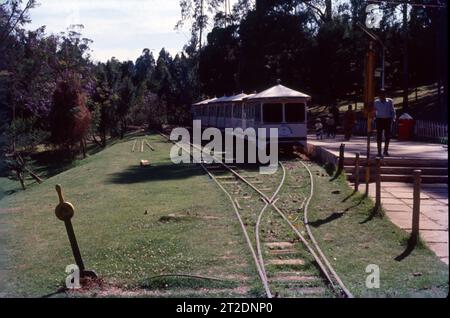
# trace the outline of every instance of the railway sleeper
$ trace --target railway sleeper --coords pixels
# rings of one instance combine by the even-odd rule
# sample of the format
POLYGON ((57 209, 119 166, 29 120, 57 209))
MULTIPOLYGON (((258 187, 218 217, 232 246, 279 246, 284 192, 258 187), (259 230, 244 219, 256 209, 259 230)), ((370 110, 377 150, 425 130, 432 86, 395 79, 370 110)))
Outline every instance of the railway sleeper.
POLYGON ((310 298, 314 297, 318 297, 320 298, 325 297, 323 296, 327 294, 327 289, 322 287, 307 287, 303 288, 298 288, 286 290, 280 294, 280 297, 289 298, 297 298, 303 296, 310 298))
POLYGON ((285 255, 298 254, 299 252, 298 250, 292 249, 270 249, 269 252, 270 255, 285 255))
POLYGON ((278 242, 268 242, 264 243, 266 247, 267 247, 270 249, 281 249, 292 248, 294 247, 294 243, 282 241, 278 242))
POLYGON ((290 276, 286 275, 277 275, 275 272, 274 276, 270 276, 269 279, 272 282, 281 283, 298 284, 302 283, 302 284, 306 283, 317 282, 323 282, 321 281, 323 280, 316 276, 306 275, 295 275, 291 274, 290 276))
POLYGON ((278 266, 294 266, 305 265, 305 261, 302 259, 270 259, 266 261, 267 265, 278 266))

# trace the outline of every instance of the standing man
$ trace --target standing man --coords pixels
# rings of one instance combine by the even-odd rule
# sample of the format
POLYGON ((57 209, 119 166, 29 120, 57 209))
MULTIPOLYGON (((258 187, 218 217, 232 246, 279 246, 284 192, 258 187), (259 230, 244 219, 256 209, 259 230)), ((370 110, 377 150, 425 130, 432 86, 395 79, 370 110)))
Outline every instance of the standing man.
POLYGON ((391 130, 392 124, 395 120, 396 115, 394 107, 393 100, 389 98, 386 98, 386 94, 385 89, 381 89, 379 97, 375 102, 375 111, 377 134, 377 138, 378 156, 382 157, 381 151, 382 149, 383 131, 384 133, 385 141, 385 145, 383 155, 385 156, 389 156, 388 150, 391 134, 391 130))
POLYGON ((346 141, 349 141, 351 137, 353 129, 356 123, 356 115, 354 111, 353 110, 352 105, 348 105, 348 109, 344 115, 343 123, 344 133, 344 137, 346 141))

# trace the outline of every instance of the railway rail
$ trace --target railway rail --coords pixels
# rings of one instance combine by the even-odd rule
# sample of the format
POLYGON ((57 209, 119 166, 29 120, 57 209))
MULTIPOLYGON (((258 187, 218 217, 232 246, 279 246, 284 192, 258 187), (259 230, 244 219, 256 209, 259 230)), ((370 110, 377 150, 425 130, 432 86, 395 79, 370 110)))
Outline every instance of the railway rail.
MULTIPOLYGON (((202 152, 204 157, 209 158, 208 163, 201 161, 200 165, 208 175, 228 197, 238 220, 251 254, 257 272, 267 298, 290 296, 313 296, 321 291, 320 286, 322 282, 326 287, 324 292, 331 297, 343 297, 352 298, 353 296, 344 284, 320 248, 308 224, 308 209, 314 193, 314 178, 307 164, 301 159, 301 166, 306 170, 310 180, 310 188, 309 195, 303 200, 303 221, 304 231, 295 226, 287 213, 282 211, 277 205, 280 201, 280 193, 285 184, 287 173, 283 162, 279 162, 282 173, 281 179, 272 193, 268 195, 253 182, 249 180, 257 176, 248 175, 248 170, 241 174, 240 168, 227 164, 217 155, 208 153, 194 145, 190 143, 183 145, 178 144, 183 150, 191 155, 191 147, 202 152), (262 220, 267 215, 269 210, 279 217, 271 221, 282 227, 289 229, 296 238, 295 243, 277 240, 277 234, 272 235, 273 242, 266 243, 270 251, 281 255, 285 254, 306 253, 312 258, 311 262, 316 265, 320 275, 311 275, 305 276, 297 271, 284 271, 288 265, 302 265, 301 260, 281 257, 271 262, 266 262, 264 258, 262 239, 262 220), (253 192, 263 205, 256 214, 248 209, 243 208, 239 203, 237 195, 244 189, 253 192), (281 265, 281 269, 274 270, 275 265, 281 265), (298 245, 302 245, 304 249, 299 249, 298 245), (272 270, 268 270, 269 266, 272 270)), ((162 136, 170 141, 169 137, 161 132, 162 136)), ((256 201, 252 201, 253 207, 257 205, 256 201)))

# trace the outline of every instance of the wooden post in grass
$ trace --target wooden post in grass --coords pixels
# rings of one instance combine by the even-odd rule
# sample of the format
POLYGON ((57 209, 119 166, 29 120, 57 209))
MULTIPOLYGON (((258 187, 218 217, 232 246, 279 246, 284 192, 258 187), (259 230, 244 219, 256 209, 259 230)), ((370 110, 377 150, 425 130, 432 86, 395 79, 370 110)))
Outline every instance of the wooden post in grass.
POLYGON ((344 166, 344 158, 345 144, 342 143, 340 147, 339 154, 338 168, 336 176, 340 175, 342 173, 344 166))
POLYGON ((376 170, 375 174, 376 182, 376 193, 375 195, 376 199, 375 206, 376 212, 379 216, 381 213, 381 159, 382 158, 378 157, 376 159, 376 170))
POLYGON ((154 147, 152 147, 152 145, 146 140, 145 142, 147 146, 152 150, 150 151, 155 151, 154 147))
POLYGON ((359 180, 360 160, 360 153, 358 152, 357 154, 356 152, 355 163, 354 178, 355 192, 357 192, 359 188, 359 180))
POLYGON ((420 214, 420 203, 421 181, 421 170, 414 170, 413 174, 414 178, 413 206, 412 227, 411 239, 411 243, 416 244, 418 240, 419 236, 420 214))
POLYGON ((141 152, 144 152, 144 140, 142 140, 141 145, 141 152))

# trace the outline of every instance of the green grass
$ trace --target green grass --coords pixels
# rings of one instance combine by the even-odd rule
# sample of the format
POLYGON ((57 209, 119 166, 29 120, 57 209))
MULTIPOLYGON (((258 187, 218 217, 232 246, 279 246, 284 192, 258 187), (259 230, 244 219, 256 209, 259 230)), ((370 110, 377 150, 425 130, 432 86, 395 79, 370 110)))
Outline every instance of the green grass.
POLYGON ((319 244, 343 280, 356 297, 446 297, 448 293, 449 270, 447 265, 442 262, 427 248, 420 244, 407 256, 400 261, 396 260, 406 249, 409 235, 391 223, 388 218, 371 217, 373 202, 359 194, 353 194, 343 176, 331 182, 329 177, 322 168, 312 165, 315 182, 315 193, 311 206, 309 221, 312 226, 312 230, 319 244), (369 289, 364 285, 368 274, 364 271, 369 264, 377 264, 380 269, 380 289, 369 289), (331 194, 335 189, 341 190, 340 194, 331 194))
MULTIPOLYGON (((48 179, 41 185, 33 184, 26 190, 7 195, 0 200, 0 268, 9 267, 7 285, 3 284, 0 270, 0 292, 10 296, 38 297, 49 294, 61 287, 66 276, 65 267, 74 262, 63 223, 55 218, 54 209, 58 201, 54 186, 61 183, 67 201, 73 202, 76 209, 73 223, 86 267, 95 270, 109 285, 124 290, 154 291, 151 297, 201 296, 204 290, 216 290, 215 296, 237 297, 243 294, 233 294, 233 289, 246 287, 246 296, 264 296, 263 290, 239 225, 228 199, 197 165, 173 165, 168 157, 171 145, 156 135, 146 137, 157 150, 153 152, 146 148, 144 153, 130 151, 136 135, 110 145, 107 149, 77 163, 74 167, 48 179), (220 281, 173 276, 153 278, 163 274, 190 274, 224 278, 220 281), (149 159, 153 166, 140 168, 140 159, 149 159), (240 280, 244 275, 249 281, 240 280)), ((354 194, 342 177, 332 181, 323 168, 311 164, 317 188, 311 205, 309 220, 313 231, 323 250, 349 289, 358 297, 445 297, 448 292, 448 267, 425 247, 420 246, 400 262, 395 260, 406 248, 407 234, 396 227, 386 218, 369 218, 373 203, 354 194), (366 289, 365 284, 367 274, 365 270, 368 264, 378 264, 381 272, 381 289, 366 289)), ((298 161, 289 158, 287 166, 288 175, 277 205, 299 229, 303 232, 301 204, 309 192, 309 177, 298 161)), ((269 207, 261 225, 263 240, 295 240, 295 235, 269 207)), ((250 188, 242 185, 237 195, 241 197, 248 193, 249 199, 240 199, 242 217, 249 226, 249 236, 254 244, 254 233, 252 229, 263 203, 250 188)), ((297 242, 299 253, 291 256, 303 258, 306 263, 297 269, 312 275, 319 274, 310 257, 297 242)), ((257 176, 250 181, 266 180, 279 184, 280 172, 272 176, 256 175, 255 169, 241 168, 241 173, 257 176)), ((232 192, 238 190, 232 183, 225 187, 232 192)), ((274 268, 267 266, 268 273, 276 272, 274 268)))
POLYGON ((73 224, 87 269, 95 269, 99 275, 108 281, 121 286, 137 288, 146 286, 148 278, 159 274, 182 273, 204 274, 221 276, 238 272, 252 273, 252 269, 248 266, 244 241, 234 215, 226 198, 197 165, 173 165, 168 157, 171 145, 157 135, 148 138, 157 151, 151 152, 147 147, 144 153, 131 152, 133 140, 116 144, 88 158, 81 164, 26 190, 4 198, 0 203, 2 207, 17 209, 4 214, 8 219, 10 237, 7 242, 12 270, 8 293, 13 296, 41 296, 52 292, 62 285, 66 275, 64 271, 66 266, 74 262, 63 223, 55 218, 54 209, 58 201, 54 187, 58 182, 62 185, 66 200, 73 203, 76 209, 73 224), (139 168, 139 159, 150 159, 152 167, 139 168))

